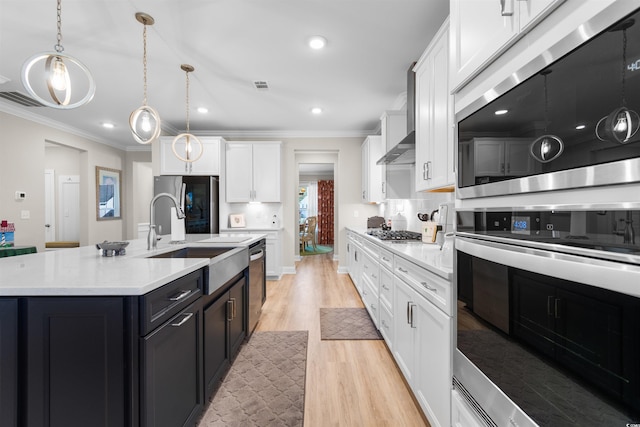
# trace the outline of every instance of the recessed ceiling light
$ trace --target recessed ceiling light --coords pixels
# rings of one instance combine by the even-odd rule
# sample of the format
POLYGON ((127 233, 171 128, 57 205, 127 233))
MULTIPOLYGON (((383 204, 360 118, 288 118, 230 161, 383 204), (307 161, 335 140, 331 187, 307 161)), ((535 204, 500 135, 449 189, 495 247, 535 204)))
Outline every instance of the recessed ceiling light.
POLYGON ((322 108, 318 107, 314 107, 311 109, 311 113, 317 115, 321 114, 323 112, 322 108))
POLYGON ((108 122, 103 122, 102 125, 102 127, 109 129, 112 129, 116 126, 112 123, 108 122))
POLYGON ((314 36, 309 39, 309 45, 311 48, 316 50, 324 48, 326 46, 327 40, 322 36, 314 36))
POLYGON ((197 110, 198 113, 204 114, 208 112, 209 111, 208 108, 204 107, 198 107, 197 110))
POLYGON ((507 113, 509 111, 505 109, 502 110, 499 110, 495 111, 494 115, 503 115, 507 113))
POLYGON ((581 130, 586 128, 586 125, 580 124, 582 125, 577 125, 575 129, 577 130, 581 130))

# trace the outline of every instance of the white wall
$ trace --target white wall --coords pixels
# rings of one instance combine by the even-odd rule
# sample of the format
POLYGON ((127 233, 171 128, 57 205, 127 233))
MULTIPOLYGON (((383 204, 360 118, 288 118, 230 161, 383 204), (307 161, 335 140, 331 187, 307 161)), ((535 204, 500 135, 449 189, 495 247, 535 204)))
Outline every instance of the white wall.
POLYGON ((0 167, 0 219, 5 219, 16 224, 16 245, 35 245, 39 251, 44 251, 44 181, 43 174, 46 167, 45 154, 45 141, 73 148, 78 152, 79 159, 80 191, 80 210, 81 220, 80 227, 80 245, 87 245, 102 241, 123 239, 128 206, 124 205, 123 219, 104 221, 96 221, 95 167, 100 166, 122 170, 123 197, 128 193, 128 181, 125 169, 125 152, 52 127, 21 118, 4 112, 0 112, 0 151, 2 155, 2 167, 0 167), (26 200, 16 201, 13 194, 18 190, 27 192, 26 200), (21 219, 21 211, 29 210, 30 219, 21 219))

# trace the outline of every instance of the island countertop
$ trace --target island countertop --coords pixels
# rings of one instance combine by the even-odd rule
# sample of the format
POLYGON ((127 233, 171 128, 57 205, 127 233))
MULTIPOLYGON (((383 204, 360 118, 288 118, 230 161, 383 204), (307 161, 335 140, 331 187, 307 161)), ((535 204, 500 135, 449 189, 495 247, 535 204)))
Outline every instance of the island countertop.
POLYGON ((169 236, 163 236, 155 250, 147 250, 146 239, 129 240, 125 255, 105 257, 95 245, 30 254, 0 259, 0 296, 127 296, 142 295, 185 275, 209 265, 209 258, 148 258, 152 256, 189 246, 228 247, 248 246, 266 236, 259 233, 247 233, 244 242, 213 242, 225 237, 238 237, 238 234, 210 235, 206 234, 188 235, 186 243, 176 244, 169 243, 169 236))

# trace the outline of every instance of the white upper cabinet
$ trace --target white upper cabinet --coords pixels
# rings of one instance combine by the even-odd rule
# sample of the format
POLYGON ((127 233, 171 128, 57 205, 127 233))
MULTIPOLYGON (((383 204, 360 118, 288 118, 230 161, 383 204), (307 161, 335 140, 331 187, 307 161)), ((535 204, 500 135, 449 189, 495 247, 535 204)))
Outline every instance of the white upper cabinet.
POLYGON ((225 179, 226 203, 245 202, 281 202, 281 179, 281 142, 227 142, 225 150, 225 179))
POLYGON ((362 163, 362 184, 361 201, 364 203, 379 203, 384 202, 385 197, 384 192, 384 182, 385 166, 376 164, 377 160, 381 158, 384 153, 382 145, 382 140, 380 136, 368 136, 363 143, 361 147, 362 163))
POLYGON ((455 182, 453 122, 453 98, 449 91, 449 46, 448 42, 449 24, 448 19, 440 29, 415 66, 416 76, 416 154, 415 187, 416 191, 425 191, 454 186, 455 182))
POLYGON ((451 0, 450 5, 451 33, 451 87, 455 92, 466 83, 521 36, 538 23, 564 0, 451 0))
MULTIPOLYGON (((189 164, 178 159, 174 153, 172 147, 174 137, 160 137, 160 175, 195 175, 216 176, 220 176, 220 152, 224 139, 220 137, 198 137, 203 146, 203 154, 201 158, 196 161, 191 163, 190 169, 189 164)), ((183 154, 185 150, 185 141, 183 137, 176 145, 176 151, 183 154)), ((197 155, 197 151, 193 154, 197 155)), ((197 144, 192 145, 197 146, 197 144)))

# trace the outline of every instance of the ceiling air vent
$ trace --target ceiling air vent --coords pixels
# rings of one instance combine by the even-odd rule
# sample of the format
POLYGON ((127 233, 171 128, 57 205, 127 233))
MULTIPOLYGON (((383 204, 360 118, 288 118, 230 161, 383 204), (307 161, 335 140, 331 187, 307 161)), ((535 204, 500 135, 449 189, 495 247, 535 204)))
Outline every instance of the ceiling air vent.
POLYGON ((269 89, 268 84, 266 81, 263 81, 257 80, 253 82, 256 89, 261 91, 265 91, 269 89))
POLYGON ((45 106, 34 99, 29 97, 18 92, 0 92, 0 98, 8 100, 27 107, 40 107, 45 106))

